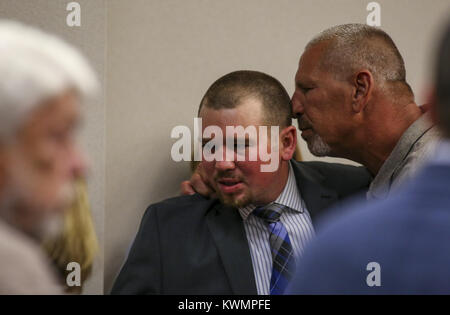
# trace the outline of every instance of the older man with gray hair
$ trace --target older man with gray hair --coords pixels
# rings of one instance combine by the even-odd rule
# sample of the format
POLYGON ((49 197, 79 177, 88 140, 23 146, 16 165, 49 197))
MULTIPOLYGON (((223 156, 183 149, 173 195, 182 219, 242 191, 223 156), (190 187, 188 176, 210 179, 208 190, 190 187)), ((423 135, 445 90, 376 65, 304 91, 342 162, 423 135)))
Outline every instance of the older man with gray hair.
POLYGON ((434 90, 430 96, 430 113, 441 132, 441 140, 437 143, 435 152, 420 171, 407 184, 384 200, 376 200, 368 204, 357 200, 340 207, 339 216, 330 216, 323 224, 315 239, 305 250, 304 255, 299 263, 298 273, 291 288, 290 294, 450 294, 450 101, 450 24, 448 24, 437 51, 434 72, 434 90))
POLYGON ((299 126, 311 152, 318 156, 330 156, 347 158, 362 164, 375 176, 368 193, 368 197, 378 199, 387 197, 392 189, 413 175, 432 150, 434 141, 439 135, 428 114, 423 114, 423 108, 418 107, 414 100, 414 95, 406 79, 406 73, 403 58, 390 36, 381 29, 362 24, 346 24, 329 28, 318 35, 308 43, 300 60, 295 79, 296 86, 292 101, 294 114, 298 119, 299 126))
POLYGON ((0 294, 56 294, 62 292, 44 255, 40 250, 39 243, 45 238, 59 232, 63 210, 67 208, 74 196, 73 184, 76 178, 83 175, 86 169, 85 161, 76 145, 75 136, 76 127, 80 119, 80 103, 97 89, 98 83, 92 69, 78 51, 59 39, 32 28, 10 21, 0 21, 0 117, 0 294))

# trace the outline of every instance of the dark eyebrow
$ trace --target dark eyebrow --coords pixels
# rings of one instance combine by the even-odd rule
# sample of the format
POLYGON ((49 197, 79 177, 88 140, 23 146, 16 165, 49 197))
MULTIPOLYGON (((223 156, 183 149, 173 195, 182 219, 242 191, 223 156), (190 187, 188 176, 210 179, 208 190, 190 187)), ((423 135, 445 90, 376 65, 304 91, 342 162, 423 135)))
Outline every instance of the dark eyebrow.
POLYGON ((296 88, 298 88, 302 90, 309 90, 316 87, 316 84, 311 81, 306 83, 304 82, 296 81, 296 88))
POLYGON ((307 84, 304 83, 299 81, 296 81, 296 86, 300 88, 307 88, 307 84))
POLYGON ((300 86, 302 87, 306 87, 309 85, 314 85, 314 80, 315 79, 310 76, 298 75, 300 76, 296 76, 295 80, 295 84, 300 86))

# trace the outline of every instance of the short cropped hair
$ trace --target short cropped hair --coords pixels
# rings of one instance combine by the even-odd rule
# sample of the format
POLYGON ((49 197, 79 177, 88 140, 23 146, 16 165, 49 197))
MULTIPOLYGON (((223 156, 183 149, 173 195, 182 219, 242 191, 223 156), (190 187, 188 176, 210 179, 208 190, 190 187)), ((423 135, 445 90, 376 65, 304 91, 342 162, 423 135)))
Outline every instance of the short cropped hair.
POLYGON ((442 130, 446 138, 450 138, 450 24, 449 24, 439 45, 434 71, 435 75, 434 81, 436 90, 437 102, 436 109, 441 130, 442 130))
POLYGON ((262 102, 265 123, 275 126, 286 127, 292 125, 292 109, 289 95, 281 83, 273 77, 262 72, 245 70, 242 70, 229 73, 216 80, 209 88, 201 101, 198 113, 204 107, 215 109, 235 108, 241 104, 243 100, 249 97, 254 97, 262 102))
POLYGON ((60 39, 37 29, 16 22, 0 19, 0 139, 11 138, 31 111, 50 98, 58 96, 68 90, 75 90, 81 98, 95 95, 98 88, 98 82, 94 72, 86 60, 77 49, 60 39))
POLYGON ((348 75, 364 68, 368 69, 373 74, 375 78, 382 82, 394 82, 401 83, 406 89, 406 91, 412 94, 412 90, 406 81, 406 73, 404 61, 397 47, 390 36, 385 32, 379 28, 363 24, 354 23, 334 26, 322 32, 310 41, 307 45, 305 49, 306 50, 319 43, 328 41, 329 45, 326 50, 321 61, 322 68, 333 72, 337 77, 344 78, 348 75))

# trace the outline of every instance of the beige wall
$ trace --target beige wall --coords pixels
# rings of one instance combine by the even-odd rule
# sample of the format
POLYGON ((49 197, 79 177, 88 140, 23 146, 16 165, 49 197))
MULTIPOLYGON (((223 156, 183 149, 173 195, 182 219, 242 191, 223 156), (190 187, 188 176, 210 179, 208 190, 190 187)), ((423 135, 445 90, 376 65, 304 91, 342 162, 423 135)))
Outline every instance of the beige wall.
MULTIPOLYGON (((247 0, 207 1, 203 0, 125 1, 108 1, 108 73, 107 77, 108 85, 106 174, 107 178, 105 225, 105 291, 108 291, 135 234, 143 212, 149 204, 177 194, 180 181, 188 177, 188 164, 172 162, 169 149, 175 141, 170 138, 170 131, 176 125, 193 125, 193 120, 199 101, 209 85, 222 74, 239 69, 251 69, 263 71, 276 76, 292 93, 294 76, 300 53, 311 36, 332 25, 350 22, 366 22, 366 5, 371 1, 353 0, 342 1, 322 0, 309 1, 293 0, 247 0)), ((438 23, 450 7, 449 0, 380 1, 382 27, 393 37, 406 61, 408 79, 418 94, 418 101, 423 102, 422 92, 429 74, 427 64, 438 23)), ((305 159, 313 159, 302 142, 305 159)))
POLYGON ((81 142, 84 148, 89 154, 91 165, 91 175, 88 182, 88 187, 92 208, 93 217, 101 250, 95 262, 92 276, 85 285, 85 294, 103 294, 103 250, 104 246, 103 231, 104 227, 105 181, 105 94, 104 86, 106 39, 106 5, 104 0, 82 0, 78 1, 81 6, 81 27, 68 27, 66 21, 67 12, 66 5, 71 1, 47 0, 0 0, 0 18, 14 19, 35 26, 59 36, 76 46, 87 56, 99 76, 102 86, 100 93, 95 99, 84 108, 85 117, 84 126, 81 137, 81 142))
MULTIPOLYGON (((102 250, 96 262, 93 276, 87 285, 86 293, 100 293, 109 291, 135 234, 143 212, 150 203, 178 194, 180 181, 189 177, 188 163, 174 163, 170 157, 170 147, 176 141, 170 138, 170 130, 177 125, 193 126, 193 119, 200 99, 210 84, 221 75, 237 69, 251 69, 263 71, 276 76, 292 94, 294 76, 298 59, 304 46, 313 35, 332 25, 350 22, 366 22, 366 0, 179 0, 79 0, 82 10, 82 24, 80 28, 70 28, 65 24, 67 0, 0 0, 0 17, 17 19, 60 35, 84 51, 99 74, 103 89, 97 100, 87 107, 86 124, 82 140, 92 160, 92 170, 89 186, 95 223, 102 250)), ((424 89, 429 79, 429 62, 438 27, 449 12, 450 4, 448 0, 389 0, 380 2, 382 27, 393 37, 406 61, 407 78, 416 92, 418 103, 424 102, 424 89)), ((306 160, 315 159, 301 142, 302 152, 306 160)))

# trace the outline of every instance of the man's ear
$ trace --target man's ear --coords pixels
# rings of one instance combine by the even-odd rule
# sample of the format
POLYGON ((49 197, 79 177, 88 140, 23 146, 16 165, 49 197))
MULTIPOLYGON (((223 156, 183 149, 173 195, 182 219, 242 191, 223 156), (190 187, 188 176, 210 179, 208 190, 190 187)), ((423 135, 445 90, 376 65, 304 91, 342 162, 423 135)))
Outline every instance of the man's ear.
POLYGON ((352 110, 357 113, 361 112, 365 107, 369 100, 372 93, 374 82, 372 73, 368 70, 360 70, 354 77, 353 82, 352 105, 352 110))
POLYGON ((281 159, 285 161, 289 161, 293 156, 294 155, 297 143, 297 131, 295 127, 293 126, 288 126, 281 131, 280 138, 280 149, 281 159))

